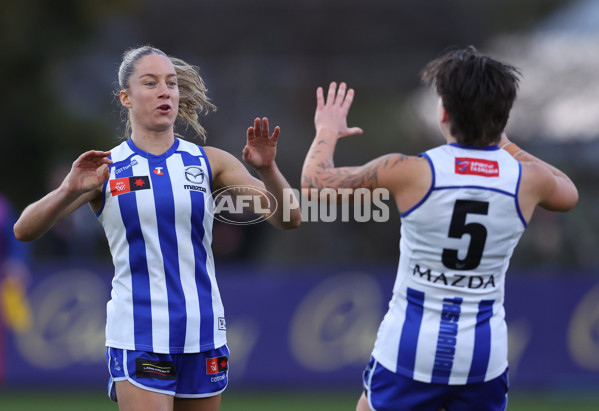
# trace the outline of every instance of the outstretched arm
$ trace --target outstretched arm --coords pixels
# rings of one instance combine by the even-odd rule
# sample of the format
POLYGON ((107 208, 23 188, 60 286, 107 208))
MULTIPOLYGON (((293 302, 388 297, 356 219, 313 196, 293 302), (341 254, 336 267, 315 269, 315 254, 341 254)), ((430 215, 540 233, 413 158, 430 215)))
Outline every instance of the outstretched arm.
POLYGON ((347 90, 347 85, 341 82, 337 91, 337 83, 331 82, 326 99, 322 87, 317 87, 317 106, 314 120, 316 131, 316 135, 306 157, 302 171, 302 188, 352 188, 363 187, 374 188, 376 184, 376 167, 353 167, 335 168, 333 159, 337 141, 342 138, 363 133, 362 129, 358 127, 348 128, 347 123, 347 116, 354 97, 354 89, 347 90))
MULTIPOLYGON (((378 188, 386 188, 393 194, 400 208, 404 206, 404 195, 399 195, 401 191, 406 192, 417 179, 414 172, 420 169, 421 159, 396 153, 379 157, 363 165, 354 167, 335 167, 333 159, 336 144, 339 139, 363 133, 361 127, 347 127, 347 116, 354 97, 354 89, 348 89, 345 83, 340 83, 338 89, 336 82, 331 82, 326 99, 322 87, 317 88, 317 106, 315 116, 316 136, 307 154, 302 171, 302 188, 310 189, 315 188, 320 190, 326 188, 338 189, 343 188, 357 189, 364 188, 371 190, 378 188)), ((411 194, 407 201, 411 202, 411 194)))
POLYGON ((98 151, 88 151, 80 156, 73 164, 70 172, 59 187, 25 209, 13 227, 16 239, 23 241, 32 241, 38 239, 59 221, 87 202, 91 201, 101 194, 99 189, 109 177, 110 173, 107 165, 113 164, 109 158, 110 152, 98 151))

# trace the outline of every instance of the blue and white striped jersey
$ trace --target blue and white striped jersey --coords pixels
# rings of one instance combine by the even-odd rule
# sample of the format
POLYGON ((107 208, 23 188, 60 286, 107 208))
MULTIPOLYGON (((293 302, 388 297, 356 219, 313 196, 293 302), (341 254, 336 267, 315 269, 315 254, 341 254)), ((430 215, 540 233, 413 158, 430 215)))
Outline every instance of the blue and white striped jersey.
POLYGON ((428 151, 423 154, 431 166, 433 179, 430 189, 424 198, 411 209, 401 214, 400 260, 391 302, 379 330, 372 355, 388 370, 424 382, 446 384, 463 384, 487 381, 501 375, 507 367, 507 332, 504 316, 504 279, 511 255, 527 224, 520 211, 517 195, 521 173, 520 164, 510 154, 496 146, 480 149, 449 144, 428 151))
POLYGON ((212 179, 210 166, 203 148, 184 140, 176 139, 172 147, 159 157, 138 149, 130 139, 111 150, 112 164, 110 178, 104 185, 104 203, 97 215, 104 228, 109 244, 115 269, 110 300, 107 305, 106 345, 110 347, 159 353, 196 353, 220 347, 226 343, 224 310, 215 276, 214 262, 211 248, 213 219, 212 202, 205 199, 212 194, 212 179))

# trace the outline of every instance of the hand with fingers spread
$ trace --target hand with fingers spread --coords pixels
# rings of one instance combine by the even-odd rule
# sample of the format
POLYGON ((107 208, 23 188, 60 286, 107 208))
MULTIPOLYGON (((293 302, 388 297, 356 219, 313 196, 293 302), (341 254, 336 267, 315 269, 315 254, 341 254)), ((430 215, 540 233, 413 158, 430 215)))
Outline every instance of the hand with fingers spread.
POLYGON ((106 151, 97 151, 93 150, 81 154, 73 164, 67 180, 69 191, 80 194, 88 192, 101 186, 110 177, 110 172, 107 166, 113 162, 109 157, 111 153, 106 151))
POLYGON ((108 180, 110 173, 108 166, 114 162, 109 157, 111 153, 107 151, 96 151, 92 150, 84 153, 75 160, 69 173, 58 188, 49 193, 41 199, 29 205, 23 212, 13 228, 16 238, 21 241, 32 241, 37 239, 49 230, 59 221, 84 204, 101 199, 101 192, 100 187, 108 180))
POLYGON ((333 132, 338 139, 364 133, 362 129, 358 127, 347 127, 347 116, 354 97, 354 89, 347 89, 346 83, 340 82, 338 89, 336 82, 332 82, 329 87, 327 96, 325 101, 324 91, 322 87, 318 87, 317 92, 317 106, 315 116, 315 125, 317 134, 325 130, 333 132))
POLYGON ((257 117, 254 121, 254 125, 249 127, 247 131, 247 142, 242 153, 244 161, 257 169, 269 167, 273 165, 276 154, 276 147, 280 132, 279 126, 275 127, 273 134, 269 137, 269 119, 265 117, 261 119, 257 117))

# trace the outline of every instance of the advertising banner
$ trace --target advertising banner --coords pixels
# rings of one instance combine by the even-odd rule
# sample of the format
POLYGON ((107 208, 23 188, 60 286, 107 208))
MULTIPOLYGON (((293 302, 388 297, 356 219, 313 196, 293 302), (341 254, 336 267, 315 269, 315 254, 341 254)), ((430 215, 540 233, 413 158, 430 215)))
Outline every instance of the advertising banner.
MULTIPOLYGON (((216 267, 219 286, 225 307, 228 341, 231 354, 229 366, 230 386, 240 388, 361 389, 361 373, 369 358, 378 327, 390 300, 395 277, 395 266, 344 267, 315 265, 266 267, 247 264, 216 267)), ((104 334, 106 303, 110 297, 112 266, 103 264, 47 263, 33 267, 33 278, 22 298, 16 298, 9 290, 2 293, 4 299, 11 299, 13 322, 3 324, 2 377, 6 387, 43 386, 97 387, 106 383, 108 374, 105 361, 104 334)), ((590 275, 578 276, 573 273, 558 275, 523 275, 509 271, 506 292, 506 310, 509 334, 510 379, 513 386, 525 388, 587 388, 599 386, 599 279, 590 275)))

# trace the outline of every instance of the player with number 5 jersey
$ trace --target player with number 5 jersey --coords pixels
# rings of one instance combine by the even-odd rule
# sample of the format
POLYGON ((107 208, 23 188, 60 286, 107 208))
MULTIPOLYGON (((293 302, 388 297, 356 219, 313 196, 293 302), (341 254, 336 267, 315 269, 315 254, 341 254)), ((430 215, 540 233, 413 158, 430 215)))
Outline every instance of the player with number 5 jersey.
POLYGON ((433 177, 429 191, 419 203, 401 214, 400 262, 393 296, 388 313, 382 322, 373 355, 381 365, 393 372, 424 382, 459 384, 485 381, 501 375, 507 367, 507 335, 502 304, 505 273, 514 248, 524 230, 526 223, 521 214, 517 194, 520 178, 520 164, 504 150, 496 146, 482 149, 460 147, 456 142, 424 152, 423 157, 429 162, 433 177), (429 324, 423 324, 423 319, 429 319, 429 324))
POLYGON ((554 211, 568 211, 579 201, 576 187, 563 172, 519 148, 508 139, 504 131, 518 89, 519 73, 517 69, 480 53, 473 47, 449 50, 429 63, 422 72, 422 81, 433 84, 438 94, 437 119, 446 143, 416 156, 388 154, 357 167, 334 167, 333 156, 338 139, 363 133, 359 127, 347 127, 347 117, 355 93, 344 84, 331 83, 326 98, 322 88, 317 88, 316 136, 304 163, 302 182, 303 188, 386 188, 396 202, 401 218, 400 258, 392 298, 377 335, 370 361, 363 374, 364 393, 358 401, 357 410, 480 411, 497 411, 506 409, 508 388, 507 333, 503 303, 506 274, 513 251, 537 206, 554 211))

